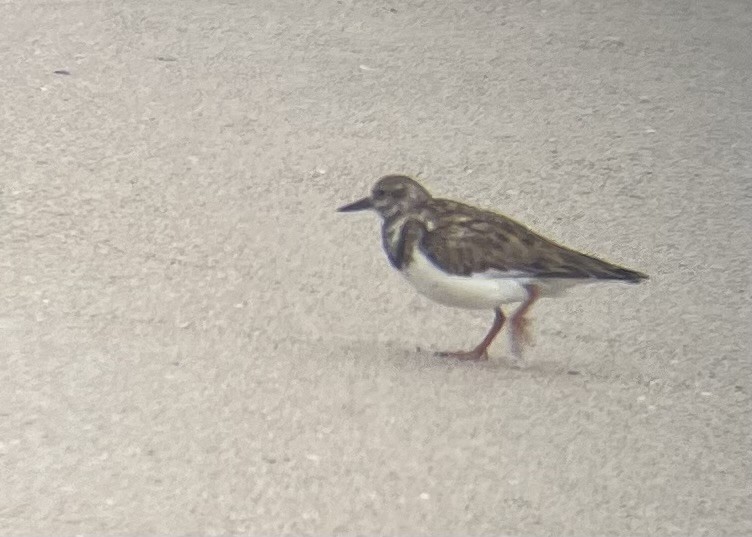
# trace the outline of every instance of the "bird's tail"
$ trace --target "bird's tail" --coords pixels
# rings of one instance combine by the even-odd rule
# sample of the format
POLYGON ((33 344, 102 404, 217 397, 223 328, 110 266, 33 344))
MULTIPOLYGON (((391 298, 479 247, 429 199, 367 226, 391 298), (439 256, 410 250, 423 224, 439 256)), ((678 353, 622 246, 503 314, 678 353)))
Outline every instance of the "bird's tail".
MULTIPOLYGON (((616 280, 631 283, 639 283, 640 281, 648 279, 647 275, 641 272, 610 263, 599 258, 578 252, 574 251, 569 251, 571 265, 580 271, 580 277, 591 278, 605 280, 616 280)), ((572 271, 574 276, 576 271, 572 271)))
POLYGON ((649 278, 646 274, 633 270, 618 266, 614 266, 609 272, 610 279, 620 280, 625 281, 631 283, 638 283, 649 278))

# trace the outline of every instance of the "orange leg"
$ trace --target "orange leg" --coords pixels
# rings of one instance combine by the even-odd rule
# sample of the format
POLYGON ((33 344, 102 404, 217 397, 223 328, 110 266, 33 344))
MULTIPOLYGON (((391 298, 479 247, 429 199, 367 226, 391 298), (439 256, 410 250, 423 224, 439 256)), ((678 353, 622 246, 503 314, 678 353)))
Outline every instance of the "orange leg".
POLYGON ((488 360, 488 348, 504 325, 505 320, 505 316, 500 308, 496 308, 494 322, 491 328, 480 344, 470 351, 444 352, 437 352, 437 356, 450 357, 462 360, 488 360))
POLYGON ((529 329, 529 320, 525 316, 532 306, 540 297, 540 289, 534 285, 526 286, 528 297, 513 314, 510 319, 510 335, 511 349, 515 359, 515 365, 520 366, 523 364, 523 353, 524 347, 532 343, 532 338, 529 329))

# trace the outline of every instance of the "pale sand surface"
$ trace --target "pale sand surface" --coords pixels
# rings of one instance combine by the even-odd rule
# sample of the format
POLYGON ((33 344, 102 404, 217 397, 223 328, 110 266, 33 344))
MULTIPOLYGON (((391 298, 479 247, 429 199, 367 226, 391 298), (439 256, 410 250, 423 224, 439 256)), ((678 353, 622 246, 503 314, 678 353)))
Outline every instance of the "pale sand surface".
POLYGON ((0 6, 0 419, 0 533, 4 535, 246 534, 265 535, 733 535, 752 534, 750 264, 752 217, 752 10, 746 0, 584 1, 472 1, 399 2, 307 1, 1 1, 0 6), (337 215, 335 207, 364 195, 378 176, 390 171, 416 175, 434 192, 501 211, 564 243, 651 274, 648 284, 593 286, 539 304, 534 310, 536 343, 524 372, 507 368, 508 342, 500 337, 487 364, 454 363, 431 356, 431 350, 469 347, 481 338, 493 315, 447 309, 419 298, 389 266, 381 252, 375 215, 337 215))

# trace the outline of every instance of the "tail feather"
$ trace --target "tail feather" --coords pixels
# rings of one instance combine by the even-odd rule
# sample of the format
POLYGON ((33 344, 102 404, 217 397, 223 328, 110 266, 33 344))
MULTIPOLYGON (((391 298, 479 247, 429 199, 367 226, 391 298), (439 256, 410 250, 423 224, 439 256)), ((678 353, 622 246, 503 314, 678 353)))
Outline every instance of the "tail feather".
POLYGON ((633 283, 638 283, 649 278, 644 273, 613 264, 596 257, 572 250, 570 250, 563 257, 561 266, 556 268, 560 271, 566 273, 565 277, 580 278, 589 278, 605 280, 615 280, 633 283))
POLYGON ((641 272, 630 269, 607 262, 601 259, 590 256, 586 256, 588 261, 586 270, 592 278, 608 280, 618 280, 633 283, 638 283, 643 280, 648 279, 647 275, 641 272))
POLYGON ((608 279, 613 279, 626 281, 630 283, 638 283, 649 278, 646 274, 633 270, 622 267, 614 267, 610 272, 608 279))

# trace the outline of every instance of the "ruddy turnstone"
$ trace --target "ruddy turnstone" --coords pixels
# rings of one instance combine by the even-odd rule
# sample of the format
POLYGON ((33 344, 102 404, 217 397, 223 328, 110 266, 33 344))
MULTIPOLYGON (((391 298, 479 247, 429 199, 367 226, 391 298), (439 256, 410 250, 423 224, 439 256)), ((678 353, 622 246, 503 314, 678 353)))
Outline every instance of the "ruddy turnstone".
POLYGON ((383 218, 382 243, 391 264, 422 294, 435 301, 448 306, 469 309, 492 309, 496 313, 493 325, 481 342, 473 350, 462 352, 440 352, 436 354, 467 360, 488 360, 488 348, 507 320, 500 306, 511 303, 522 303, 509 318, 511 346, 516 365, 522 365, 522 349, 530 340, 527 313, 539 298, 557 296, 573 285, 597 281, 612 280, 635 283, 647 278, 645 274, 618 266, 589 255, 567 248, 537 234, 518 222, 499 214, 447 199, 435 198, 415 180, 403 175, 388 175, 378 180, 369 196, 339 208, 340 213, 373 209, 383 218))

